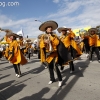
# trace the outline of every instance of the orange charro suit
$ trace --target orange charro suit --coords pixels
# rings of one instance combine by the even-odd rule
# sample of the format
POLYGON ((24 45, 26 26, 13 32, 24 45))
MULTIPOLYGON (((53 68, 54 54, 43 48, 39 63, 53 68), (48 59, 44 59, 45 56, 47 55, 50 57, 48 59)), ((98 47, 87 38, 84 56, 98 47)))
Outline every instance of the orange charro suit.
POLYGON ((84 37, 87 38, 88 38, 89 42, 89 46, 91 46, 100 47, 100 40, 98 36, 99 35, 93 34, 95 35, 91 35, 84 37))
POLYGON ((9 46, 9 55, 8 59, 11 63, 16 64, 21 63, 19 64, 23 65, 27 63, 27 61, 21 52, 17 41, 15 40, 11 42, 9 46))
POLYGON ((32 48, 32 44, 28 43, 26 43, 25 47, 26 47, 24 51, 24 53, 27 53, 28 52, 28 48, 32 48))
POLYGON ((98 35, 96 35, 96 40, 95 45, 96 47, 100 47, 100 39, 98 35))
POLYGON ((9 47, 6 47, 4 55, 6 58, 7 60, 9 56, 9 47))
POLYGON ((77 44, 73 39, 75 36, 73 32, 71 31, 69 34, 65 35, 61 35, 60 39, 63 43, 65 46, 65 47, 70 49, 70 45, 77 51, 77 55, 81 55, 82 53, 80 49, 77 44))
POLYGON ((59 43, 58 37, 54 34, 51 34, 54 36, 50 36, 51 43, 53 50, 51 54, 47 57, 45 57, 45 52, 44 54, 43 48, 45 48, 47 53, 50 52, 48 47, 47 46, 46 42, 45 44, 44 42, 44 38, 45 34, 43 35, 42 36, 40 42, 41 56, 41 62, 45 62, 45 61, 49 63, 54 59, 52 58, 55 58, 56 57, 57 59, 57 46, 59 43))

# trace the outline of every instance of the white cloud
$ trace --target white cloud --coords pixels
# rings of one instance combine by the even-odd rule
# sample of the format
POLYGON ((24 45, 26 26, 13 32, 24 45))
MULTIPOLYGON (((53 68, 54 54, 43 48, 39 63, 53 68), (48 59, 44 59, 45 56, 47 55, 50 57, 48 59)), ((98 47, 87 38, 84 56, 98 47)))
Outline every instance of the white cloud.
POLYGON ((53 0, 54 3, 59 3, 59 0, 53 0))
POLYGON ((58 10, 58 12, 54 14, 48 15, 48 18, 51 18, 56 20, 59 24, 61 26, 65 25, 73 28, 80 27, 80 26, 82 27, 90 25, 91 26, 95 26, 99 24, 100 24, 100 9, 99 4, 100 6, 100 0, 96 0, 94 3, 94 0, 86 0, 88 1, 84 0, 64 0, 63 4, 59 5, 62 7, 58 10), (75 16, 75 13, 79 13, 77 14, 75 16))
MULTIPOLYGON (((0 23, 0 27, 4 29, 10 29, 14 32, 16 33, 17 32, 22 28, 23 28, 24 34, 26 37, 27 35, 31 37, 35 37, 41 33, 41 30, 40 32, 38 28, 41 23, 40 22, 36 22, 35 19, 36 18, 32 18, 17 20, 11 20, 13 19, 6 17, 8 16, 2 15, 0 15, 0 20, 1 18, 0 23)), ((4 35, 5 34, 0 34, 0 35, 4 35)))

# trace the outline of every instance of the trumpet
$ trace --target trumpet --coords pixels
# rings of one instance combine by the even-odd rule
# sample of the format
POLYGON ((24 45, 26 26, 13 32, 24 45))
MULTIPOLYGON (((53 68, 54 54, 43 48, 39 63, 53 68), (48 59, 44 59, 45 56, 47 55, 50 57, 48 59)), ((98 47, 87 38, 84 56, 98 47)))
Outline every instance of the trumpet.
POLYGON ((47 44, 46 49, 47 47, 50 53, 51 51, 52 53, 53 49, 50 39, 50 36, 46 34, 44 36, 44 41, 48 41, 47 44))

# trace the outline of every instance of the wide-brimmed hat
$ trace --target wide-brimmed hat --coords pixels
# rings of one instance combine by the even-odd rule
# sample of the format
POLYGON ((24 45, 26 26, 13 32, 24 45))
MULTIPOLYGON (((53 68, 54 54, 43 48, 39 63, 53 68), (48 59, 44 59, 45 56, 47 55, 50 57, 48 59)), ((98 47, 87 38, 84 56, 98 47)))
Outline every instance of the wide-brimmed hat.
POLYGON ((12 30, 6 29, 5 32, 8 33, 12 33, 12 30))
POLYGON ((8 34, 14 33, 12 31, 8 29, 4 29, 0 28, 0 31, 3 31, 7 33, 4 35, 8 36, 8 34))
POLYGON ((57 29, 58 25, 57 22, 53 21, 47 21, 43 23, 39 26, 39 30, 42 31, 46 31, 46 28, 50 26, 52 27, 52 31, 53 30, 57 29))
POLYGON ((31 42, 31 39, 27 39, 26 42, 31 42))
POLYGON ((92 32, 90 31, 95 31, 93 32, 97 33, 97 29, 95 28, 91 28, 87 31, 90 33, 92 32))
POLYGON ((84 33, 85 36, 88 36, 89 34, 88 30, 87 32, 84 33))
POLYGON ((0 28, 0 30, 6 32, 6 34, 10 33, 14 33, 12 31, 8 29, 4 29, 0 28))
POLYGON ((17 38, 20 38, 18 37, 20 36, 15 33, 6 33, 7 38, 8 37, 13 36, 17 38))
POLYGON ((62 30, 64 30, 66 31, 72 28, 68 28, 65 26, 61 27, 60 26, 57 30, 60 34, 62 30))
POLYGON ((96 26, 96 28, 100 28, 100 24, 99 26, 96 26))

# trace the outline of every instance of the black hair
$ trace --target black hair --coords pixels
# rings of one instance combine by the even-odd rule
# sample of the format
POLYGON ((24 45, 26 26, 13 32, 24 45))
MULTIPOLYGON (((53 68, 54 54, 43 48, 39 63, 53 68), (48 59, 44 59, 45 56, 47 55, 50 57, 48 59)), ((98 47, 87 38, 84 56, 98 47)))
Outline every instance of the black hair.
POLYGON ((47 26, 45 29, 46 32, 47 28, 51 28, 50 27, 52 28, 52 26, 47 26))
POLYGON ((13 36, 13 40, 16 40, 16 38, 17 37, 13 36))

